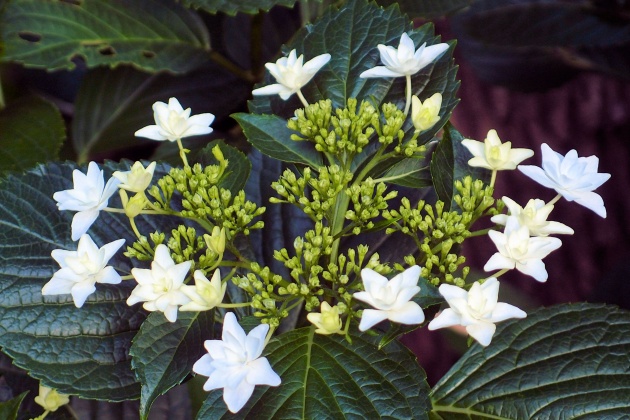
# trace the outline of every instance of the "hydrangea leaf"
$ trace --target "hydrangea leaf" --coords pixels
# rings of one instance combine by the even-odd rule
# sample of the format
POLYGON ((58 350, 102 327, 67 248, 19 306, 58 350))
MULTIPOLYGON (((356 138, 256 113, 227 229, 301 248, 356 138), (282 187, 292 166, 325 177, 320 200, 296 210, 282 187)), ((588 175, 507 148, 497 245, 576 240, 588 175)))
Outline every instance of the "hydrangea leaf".
POLYGON ((413 158, 404 158, 390 167, 387 171, 380 176, 381 180, 393 184, 413 188, 421 188, 433 185, 429 168, 425 159, 413 158))
POLYGON ((432 393, 433 409, 431 419, 530 419, 534 420, 579 418, 588 419, 621 418, 628 414, 628 396, 630 392, 630 312, 611 306, 580 303, 543 308, 529 314, 527 318, 499 324, 491 344, 484 348, 476 343, 435 386, 432 393))
POLYGON ((210 143, 195 156, 194 161, 200 163, 205 166, 210 165, 217 165, 218 162, 212 153, 213 148, 218 146, 228 163, 225 175, 218 186, 229 190, 234 194, 243 189, 251 172, 252 164, 245 154, 234 147, 227 145, 223 140, 216 140, 210 143))
MULTIPOLYGON (((398 47, 401 35, 405 32, 413 39, 416 46, 439 43, 440 39, 434 33, 432 23, 413 30, 412 22, 395 5, 385 9, 365 0, 350 0, 338 8, 331 8, 316 22, 299 31, 292 41, 282 49, 285 56, 293 48, 307 60, 324 53, 331 53, 331 59, 302 90, 310 104, 322 99, 331 99, 334 108, 345 107, 347 99, 369 100, 376 105, 386 102, 394 102, 402 109, 404 105, 405 78, 359 78, 362 72, 381 64, 378 43, 398 47)), ((413 93, 423 100, 437 92, 443 94, 442 117, 436 125, 422 134, 419 140, 421 144, 431 139, 447 121, 458 100, 455 95, 459 85, 456 76, 457 67, 452 60, 453 44, 435 63, 425 68, 412 77, 413 93)), ((287 102, 275 95, 256 97, 250 104, 250 111, 258 113, 273 113, 287 118, 292 117, 295 109, 303 107, 295 94, 287 102)), ((267 73, 264 82, 257 87, 275 83, 273 77, 267 73)), ((413 131, 412 123, 409 119, 404 127, 404 131, 413 131)))
POLYGON ((65 139, 65 123, 58 109, 52 104, 36 96, 22 98, 10 103, 6 108, 0 111, 0 171, 23 170, 31 167, 35 164, 57 159, 59 151, 65 139))
POLYGON ((171 323, 160 313, 152 313, 145 321, 134 339, 130 352, 132 359, 132 365, 142 386, 140 402, 140 418, 147 419, 151 406, 155 399, 183 381, 191 371, 193 364, 205 353, 204 340, 213 338, 213 321, 214 311, 205 311, 201 312, 179 312, 176 322, 171 323))
POLYGON ((275 6, 280 6, 293 7, 297 0, 183 0, 184 5, 194 8, 203 10, 213 14, 220 13, 224 13, 228 15, 234 15, 238 13, 256 14, 262 11, 268 11, 275 6))
POLYGON ((287 127, 287 122, 283 118, 273 115, 261 115, 242 113, 231 115, 241 126, 249 142, 261 152, 266 155, 281 161, 306 164, 317 169, 323 162, 322 155, 316 150, 312 144, 304 141, 295 141, 290 138, 294 132, 287 127))
MULTIPOLYGON (((30 376, 40 380, 43 384, 66 394, 77 395, 83 398, 117 401, 136 398, 140 395, 140 388, 132 371, 128 352, 133 338, 147 315, 139 305, 130 308, 125 301, 136 283, 129 281, 116 285, 98 284, 96 292, 90 296, 82 308, 76 308, 70 295, 41 296, 41 288, 59 268, 50 255, 53 249, 76 250, 77 244, 70 239, 70 225, 74 212, 58 210, 52 196, 54 192, 72 188, 72 172, 77 165, 65 163, 43 165, 21 175, 9 175, 2 180, 3 187, 0 191, 0 259, 5 262, 0 266, 0 344, 2 351, 12 358, 14 364, 28 371, 30 376)), ((99 246, 123 237, 130 246, 135 237, 124 215, 102 212, 88 232, 99 246)), ((120 250, 108 263, 122 273, 129 273, 132 267, 120 250)), ((150 232, 157 230, 157 218, 145 219, 138 217, 139 229, 150 232)), ((126 170, 129 166, 108 164, 104 171, 108 178, 115 169, 126 170)), ((169 170, 163 165, 157 165, 156 176, 169 170)), ((118 198, 112 198, 109 205, 115 205, 118 198)))
POLYGON ((477 0, 424 0, 420 1, 414 0, 377 0, 378 3, 383 6, 388 6, 394 3, 398 3, 402 11, 412 17, 421 17, 427 19, 435 18, 447 15, 453 13, 474 3, 477 0))
POLYGON ((0 418, 7 420, 14 420, 18 419, 18 414, 19 408, 23 400, 28 393, 29 392, 24 392, 16 397, 4 402, 0 402, 0 418))
POLYGON ((89 67, 104 65, 114 66, 123 63, 130 63, 148 71, 167 70, 184 73, 200 64, 209 48, 209 37, 201 19, 197 15, 176 2, 168 0, 148 0, 140 3, 135 0, 85 0, 79 1, 16 0, 8 3, 4 9, 0 38, 4 41, 3 61, 17 61, 29 67, 45 68, 51 70, 74 68, 77 57, 84 60, 89 67))
MULTIPOLYGON (((330 418, 405 418, 426 419, 430 406, 428 399, 428 387, 425 374, 410 351, 396 341, 379 351, 374 337, 363 336, 352 336, 353 344, 349 344, 342 336, 325 336, 314 334, 314 328, 303 328, 286 333, 271 341, 265 350, 266 356, 275 372, 283 379, 279 387, 258 386, 243 409, 229 418, 321 418, 323 412, 330 418)), ((224 418, 229 414, 222 398, 222 389, 210 393, 198 414, 197 419, 224 418)))

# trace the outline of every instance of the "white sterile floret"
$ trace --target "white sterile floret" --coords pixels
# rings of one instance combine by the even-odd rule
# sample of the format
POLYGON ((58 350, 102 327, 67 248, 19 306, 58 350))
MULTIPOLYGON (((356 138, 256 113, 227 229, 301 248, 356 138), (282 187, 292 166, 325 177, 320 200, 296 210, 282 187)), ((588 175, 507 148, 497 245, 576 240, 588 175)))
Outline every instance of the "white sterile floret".
POLYGON ((360 331, 365 331, 378 323, 387 319, 393 322, 410 325, 423 323, 425 317, 421 307, 410 299, 421 290, 417 284, 420 276, 420 266, 414 265, 390 280, 371 269, 362 269, 361 274, 365 291, 353 293, 354 298, 368 304, 377 309, 364 309, 359 327, 360 331))
POLYGON ((76 252, 58 249, 52 251, 51 256, 60 265, 61 269, 54 273, 53 278, 42 287, 42 295, 50 295, 71 294, 76 307, 82 307, 88 296, 96 290, 95 283, 116 284, 121 283, 121 278, 114 268, 106 265, 124 243, 125 239, 120 239, 107 244, 99 248, 88 234, 84 234, 80 238, 76 252))
POLYGON ((179 264, 175 264, 166 245, 161 244, 156 247, 154 259, 150 269, 133 268, 131 273, 138 283, 127 300, 127 304, 131 306, 139 302, 144 302, 143 308, 149 311, 161 311, 170 322, 176 322, 178 306, 184 305, 192 301, 182 290, 183 283, 191 267, 192 261, 186 261, 179 264))
POLYGON ((411 107, 411 118, 416 132, 421 132, 429 129, 435 125, 440 119, 439 113, 442 101, 442 96, 440 93, 436 93, 422 102, 415 94, 412 98, 411 107))
POLYGON ((377 46, 380 53, 380 58, 384 66, 377 66, 361 73, 360 78, 396 77, 410 76, 415 74, 433 62, 450 47, 445 43, 428 46, 424 42, 416 51, 414 41, 405 33, 403 33, 398 48, 381 44, 377 46))
POLYGON ((35 403, 43 407, 45 411, 55 412, 59 408, 69 403, 69 396, 64 394, 58 393, 57 390, 39 384, 39 394, 34 399, 35 403))
POLYGON ((167 140, 172 142, 187 137, 208 134, 214 130, 209 125, 214 121, 215 117, 212 113, 205 113, 191 116, 191 108, 184 109, 176 98, 170 98, 168 104, 159 101, 154 103, 152 107, 154 114, 154 120, 156 124, 147 126, 135 132, 135 136, 147 138, 153 140, 162 141, 167 140))
POLYGON ((254 95, 272 95, 277 94, 285 101, 309 82, 320 69, 330 61, 331 55, 327 53, 319 55, 303 64, 304 58, 303 54, 298 57, 295 49, 289 53, 288 57, 281 57, 274 63, 266 63, 265 66, 269 71, 272 76, 276 79, 277 83, 256 89, 251 93, 254 95))
POLYGON ((467 148, 473 156, 468 163, 471 167, 479 167, 491 170, 514 170, 520 162, 534 155, 534 153, 531 149, 521 148, 511 148, 511 142, 502 143, 495 130, 490 130, 487 135, 486 139, 482 142, 470 139, 465 139, 460 143, 467 148))
POLYGON ((516 269, 524 274, 534 277, 538 282, 545 282, 548 277, 545 265, 542 261, 547 255, 561 246, 561 239, 550 237, 530 237, 529 229, 525 226, 521 226, 516 218, 508 218, 504 233, 492 230, 488 232, 488 234, 498 249, 498 252, 494 254, 484 266, 484 271, 490 271, 500 269, 516 269))
POLYGON ((518 167, 520 171, 542 185, 553 189, 569 201, 574 201, 587 208, 604 218, 606 217, 606 211, 602 197, 593 191, 609 179, 611 175, 607 173, 598 173, 599 160, 596 156, 578 157, 577 150, 571 150, 564 156, 554 151, 546 144, 542 144, 542 168, 531 165, 522 165, 518 167))
POLYGON ((313 324, 316 328, 315 332, 323 335, 327 335, 339 333, 342 329, 342 321, 340 317, 339 309, 336 305, 331 307, 327 302, 323 301, 320 308, 320 313, 312 312, 307 315, 307 320, 313 324))
POLYGON ((206 311, 214 308, 222 302, 227 288, 227 283, 223 284, 220 275, 220 270, 216 269, 210 281, 199 269, 194 272, 195 286, 183 285, 182 290, 186 296, 190 299, 190 302, 185 304, 180 307, 179 311, 206 311))
POLYGON ((129 171, 115 171, 112 176, 120 181, 118 188, 137 193, 145 191, 150 184, 151 183, 156 166, 156 162, 151 162, 145 169, 141 162, 136 161, 130 169, 129 171))
POLYGON ((202 356, 193 366, 193 372, 209 377, 203 387, 205 391, 224 388, 223 398, 229 410, 233 413, 238 412, 247 402, 251 396, 256 385, 279 386, 282 380, 273 370, 265 357, 260 357, 264 349, 266 336, 270 326, 266 324, 260 325, 251 330, 247 335, 238 323, 234 314, 230 312, 225 315, 222 334, 222 340, 206 340, 204 345, 208 353, 202 356))
POLYGON ((103 171, 99 169, 98 165, 94 162, 90 162, 86 175, 78 170, 73 170, 73 189, 65 190, 54 193, 53 197, 57 202, 57 207, 61 210, 68 210, 77 211, 73 218, 71 226, 72 231, 71 236, 73 241, 77 240, 85 233, 98 217, 100 210, 107 207, 109 198, 116 192, 118 186, 119 180, 111 177, 105 185, 103 171))
POLYGON ((526 318, 526 313, 513 305, 498 302, 499 282, 496 278, 490 277, 482 284, 476 281, 468 291, 453 285, 442 284, 439 288, 440 293, 444 296, 450 308, 444 310, 428 324, 428 329, 432 330, 459 325, 465 327, 468 334, 483 346, 489 345, 496 330, 495 323, 512 318, 526 318))
POLYGON ((574 234, 573 229, 559 222, 551 221, 547 221, 548 216, 554 208, 554 204, 545 204, 544 200, 536 199, 530 199, 524 208, 508 197, 504 196, 502 199, 509 210, 509 215, 504 214, 496 215, 491 218, 492 222, 505 226, 509 218, 516 218, 520 226, 526 226, 529 230, 530 236, 548 236, 552 234, 574 234))

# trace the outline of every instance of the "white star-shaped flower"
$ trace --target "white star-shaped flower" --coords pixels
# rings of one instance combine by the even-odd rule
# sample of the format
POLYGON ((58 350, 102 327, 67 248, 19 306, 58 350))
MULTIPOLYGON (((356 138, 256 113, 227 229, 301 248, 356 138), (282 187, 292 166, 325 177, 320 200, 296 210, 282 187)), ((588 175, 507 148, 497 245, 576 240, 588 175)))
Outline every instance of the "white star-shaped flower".
POLYGON ((99 248, 88 234, 83 234, 78 243, 77 251, 70 251, 58 249, 52 251, 51 256, 60 265, 61 269, 54 273, 53 278, 42 287, 42 295, 50 295, 71 294, 77 308, 82 307, 88 296, 96 290, 95 283, 117 284, 121 282, 121 277, 112 266, 107 266, 108 262, 124 243, 125 239, 120 239, 107 244, 99 248))
POLYGON ((112 176, 120 181, 119 188, 129 191, 139 193, 145 191, 150 184, 151 183, 156 166, 156 162, 151 162, 145 169, 141 162, 137 161, 132 165, 129 171, 115 171, 112 176))
POLYGON ((77 211, 73 218, 71 227, 72 231, 71 236, 73 241, 77 240, 85 233, 98 217, 100 210, 107 207, 109 198, 117 191, 119 181, 111 177, 105 185, 103 172, 95 162, 90 162, 88 166, 88 172, 85 174, 78 170, 73 170, 73 189, 61 191, 54 193, 53 197, 57 202, 58 210, 68 210, 77 211))
POLYGON ((381 44, 377 46, 379 50, 381 60, 384 66, 377 66, 361 73, 360 78, 397 77, 410 76, 415 74, 428 65, 448 49, 448 44, 443 43, 427 46, 425 42, 416 50, 413 40, 405 33, 403 33, 398 48, 381 44))
POLYGON ((166 245, 161 244, 156 247, 154 259, 150 269, 133 268, 131 273, 138 283, 127 300, 127 304, 131 306, 139 302, 144 302, 143 308, 149 311, 161 311, 170 322, 176 322, 178 306, 184 305, 192 301, 182 290, 183 283, 190 269, 192 262, 188 261, 179 264, 175 264, 166 245))
POLYGON ((502 143, 495 130, 490 130, 484 142, 468 139, 462 140, 461 144, 467 148, 473 156, 468 163, 471 167, 479 167, 495 171, 500 170, 514 170, 520 162, 534 155, 532 150, 524 148, 511 148, 511 142, 502 143))
POLYGON ((491 221, 498 224, 506 226, 508 218, 516 218, 520 226, 526 226, 529 230, 530 236, 548 236, 552 234, 574 234, 573 229, 559 222, 551 221, 547 221, 548 216, 554 208, 553 204, 546 204, 543 200, 537 199, 530 199, 524 208, 508 197, 504 196, 502 199, 509 210, 509 215, 503 214, 492 216, 491 221))
POLYGON ((209 125, 214 121, 215 117, 212 113, 205 113, 191 116, 191 108, 184 109, 176 98, 170 98, 168 104, 159 101, 154 103, 152 107, 154 114, 154 120, 156 124, 147 126, 135 132, 135 136, 160 141, 167 140, 173 142, 187 137, 208 134, 214 130, 209 125))
POLYGON ((428 324, 428 329, 432 330, 459 325, 464 326, 469 335, 483 346, 489 345, 496 330, 495 323, 512 318, 526 318, 526 313, 513 305, 498 302, 499 283, 496 278, 490 277, 482 284, 476 281, 468 291, 452 285, 443 284, 439 287, 439 291, 446 300, 450 307, 442 312, 428 324))
POLYGON ((440 93, 436 93, 422 102, 415 94, 412 98, 411 107, 411 118, 416 132, 421 132, 429 129, 435 125, 440 119, 439 113, 442 101, 442 96, 440 93))
POLYGON ((584 157, 578 157, 577 150, 571 150, 564 156, 554 151, 546 144, 542 144, 542 168, 531 165, 520 165, 517 169, 543 186, 553 189, 569 201, 574 201, 587 208, 604 218, 606 217, 606 211, 602 197, 593 191, 609 179, 611 175, 607 173, 598 173, 599 160, 596 156, 584 157))
POLYGON ((331 55, 327 53, 319 55, 303 64, 304 58, 303 54, 298 57, 295 49, 289 53, 288 57, 282 57, 274 63, 266 63, 265 66, 278 83, 256 89, 251 93, 254 95, 272 95, 277 94, 285 101, 309 82, 320 69, 330 61, 331 55))
POLYGON ((498 252, 494 254, 484 266, 484 271, 490 271, 498 269, 516 269, 524 274, 534 277, 538 282, 545 282, 548 277, 545 265, 542 261, 547 255, 561 246, 561 239, 550 237, 530 237, 528 226, 521 226, 516 218, 508 218, 504 233, 492 230, 487 233, 498 248, 498 252))
POLYGON ((393 322, 410 325, 423 323, 425 317, 421 307, 410 299, 421 290, 417 284, 420 274, 420 266, 414 265, 390 280, 371 269, 366 268, 361 271, 365 291, 354 293, 353 297, 368 304, 377 309, 364 309, 358 330, 365 331, 378 323, 387 319, 393 322))
POLYGON ((201 270, 194 271, 195 286, 183 285, 182 290, 186 296, 190 299, 190 302, 185 304, 180 307, 179 311, 204 311, 212 309, 222 303, 227 287, 227 283, 223 284, 220 275, 220 270, 216 269, 211 280, 208 280, 201 270))
POLYGON ((230 312, 225 315, 222 334, 222 340, 206 340, 204 345, 208 353, 204 355, 194 364, 193 369, 195 373, 209 377, 203 387, 205 391, 224 388, 223 398, 228 408, 232 413, 236 413, 244 406, 251 396, 256 385, 279 386, 282 380, 273 370, 265 357, 260 357, 264 349, 266 335, 269 329, 269 325, 261 324, 250 331, 247 335, 238 323, 234 314, 230 312))
POLYGON ((339 309, 336 305, 331 307, 326 301, 322 301, 320 308, 320 312, 312 312, 307 314, 307 318, 316 328, 315 332, 319 334, 326 335, 335 334, 341 332, 342 328, 342 321, 340 317, 339 309))

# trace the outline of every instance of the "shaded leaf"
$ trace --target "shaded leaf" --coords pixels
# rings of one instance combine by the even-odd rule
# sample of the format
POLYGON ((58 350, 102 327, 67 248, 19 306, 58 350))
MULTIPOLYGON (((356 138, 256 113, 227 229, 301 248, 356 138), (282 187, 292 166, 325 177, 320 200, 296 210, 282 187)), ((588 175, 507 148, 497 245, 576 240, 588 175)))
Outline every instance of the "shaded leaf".
POLYGON ((8 401, 0 402, 0 418, 7 420, 16 420, 18 417, 18 411, 23 399, 24 399, 28 392, 24 392, 16 397, 8 401))
POLYGON ((210 143, 195 156, 194 162, 200 163, 204 166, 219 164, 212 154, 212 149, 218 145, 228 163, 226 173, 218 186, 229 190, 234 194, 243 189, 250 174, 252 165, 247 156, 237 149, 224 143, 222 140, 215 140, 210 143))
POLYGON ((201 20, 196 15, 175 2, 167 0, 147 0, 141 3, 134 0, 83 0, 79 2, 36 0, 13 0, 5 7, 0 35, 4 42, 3 61, 16 61, 30 67, 46 68, 50 70, 75 68, 75 59, 82 58, 89 67, 101 65, 114 66, 121 63, 131 63, 141 68, 152 71, 163 70, 182 72, 189 70, 200 64, 209 48, 209 38, 201 20))
POLYGON ((202 312, 178 312, 177 322, 171 323, 160 313, 153 313, 149 315, 134 338, 130 351, 132 358, 132 365, 142 386, 140 402, 140 417, 145 420, 155 399, 183 381, 187 375, 191 374, 193 364, 204 354, 204 340, 212 338, 214 310, 202 312))
POLYGON ((297 0, 183 0, 183 2, 186 6, 200 9, 213 14, 220 13, 224 13, 229 15, 233 15, 240 13, 256 14, 262 11, 267 11, 276 5, 280 6, 293 7, 297 0))
POLYGON ((420 17, 428 19, 439 17, 450 14, 468 6, 475 2, 477 0, 377 0, 378 3, 383 6, 388 6, 392 4, 397 3, 403 13, 405 13, 411 17, 420 17))
MULTIPOLYGON (((43 165, 22 175, 10 175, 3 180, 3 187, 0 191, 0 259, 5 262, 0 266, 0 345, 5 353, 13 358, 14 364, 28 371, 29 375, 66 394, 76 395, 84 398, 119 401, 139 397, 140 388, 131 369, 129 350, 133 338, 147 314, 140 306, 128 307, 126 300, 135 284, 127 281, 118 285, 98 284, 96 292, 90 296, 82 308, 76 308, 70 295, 41 296, 41 288, 59 268, 50 255, 53 249, 75 250, 77 245, 70 238, 70 225, 74 212, 58 210, 52 196, 54 192, 72 188, 72 172, 76 167, 73 163, 43 165)), ((123 237, 128 245, 136 239, 124 215, 102 212, 88 232, 99 246, 123 237)), ((122 274, 130 273, 130 261, 119 252, 108 263, 122 274)), ((160 219, 138 217, 139 229, 144 232, 155 230, 160 219)), ((127 165, 109 165, 105 169, 107 177, 116 169, 126 169, 127 165)), ((169 169, 159 164, 155 172, 159 176, 169 169)), ((118 198, 112 198, 109 205, 116 205, 118 198)))
POLYGON ((623 418, 628 412, 628 397, 630 391, 630 313, 611 306, 580 303, 544 308, 531 313, 525 319, 499 324, 491 344, 485 348, 476 344, 459 360, 434 388, 432 394, 433 409, 431 419, 530 419, 534 420, 579 418, 584 419, 623 418))
POLYGON ((411 158, 406 158, 391 166, 381 177, 383 181, 397 185, 413 188, 421 188, 433 185, 429 168, 425 159, 411 158))
POLYGON ((376 340, 365 335, 352 337, 352 345, 339 336, 324 336, 314 334, 314 328, 305 328, 286 333, 271 341, 266 349, 267 357, 274 370, 283 379, 279 387, 258 386, 249 401, 236 415, 229 414, 222 399, 222 389, 211 392, 199 412, 197 419, 246 418, 253 416, 260 418, 321 418, 323 412, 329 418, 343 418, 347 416, 359 418, 427 418, 427 413, 430 408, 428 397, 429 388, 425 380, 425 374, 412 354, 402 345, 396 342, 378 351, 375 344, 376 340))
MULTIPOLYGON (((81 160, 86 160, 91 153, 114 150, 136 144, 155 145, 154 141, 134 137, 134 132, 145 126, 154 124, 152 106, 155 101, 168 102, 170 97, 176 97, 184 108, 191 108, 193 115, 208 112, 214 113, 218 121, 228 115, 251 93, 249 85, 213 63, 208 62, 198 69, 183 76, 176 76, 162 73, 153 75, 141 72, 130 67, 121 66, 113 70, 105 69, 93 69, 85 77, 78 94, 75 107, 75 117, 72 124, 73 144, 81 160)), ((208 136, 200 136, 191 139, 203 138, 208 136)))
POLYGON ((241 126, 249 142, 261 152, 266 155, 281 161, 299 163, 305 164, 315 168, 319 167, 323 162, 321 154, 315 150, 314 146, 310 143, 305 141, 295 141, 290 138, 294 132, 287 127, 287 122, 283 118, 273 115, 259 115, 243 113, 231 115, 241 126))
POLYGON ((52 104, 38 97, 32 96, 19 99, 11 103, 0 112, 0 171, 22 171, 43 162, 57 159, 59 151, 65 139, 65 123, 58 109, 52 104))

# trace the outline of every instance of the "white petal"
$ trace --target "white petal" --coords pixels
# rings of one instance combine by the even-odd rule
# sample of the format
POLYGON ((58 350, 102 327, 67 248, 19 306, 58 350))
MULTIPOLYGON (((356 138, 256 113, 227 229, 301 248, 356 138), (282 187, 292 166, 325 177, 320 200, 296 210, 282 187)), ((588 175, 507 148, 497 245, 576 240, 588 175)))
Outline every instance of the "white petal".
POLYGON ((87 210, 78 212, 74 215, 71 226, 71 237, 73 241, 77 241, 90 227, 98 217, 100 211, 96 210, 87 210))
POLYGON ((99 274, 97 281, 98 283, 109 284, 118 284, 122 282, 121 277, 116 271, 113 267, 109 266, 104 268, 103 268, 99 274))
POLYGON ((268 361, 264 356, 253 361, 248 364, 249 371, 247 375, 247 382, 254 385, 262 385, 277 386, 281 384, 281 379, 273 370, 268 361))
POLYGON ((171 323, 176 322, 177 318, 178 308, 174 305, 169 305, 164 311, 164 315, 167 320, 171 322, 171 323))
POLYGON ((167 137, 163 136, 160 127, 156 125, 149 125, 135 132, 133 136, 147 138, 153 140, 162 141, 167 140, 167 137))
POLYGON ((167 269, 174 266, 175 264, 171 256, 167 246, 163 244, 159 244, 155 249, 154 262, 155 262, 164 269, 167 269))
POLYGON ((575 199, 575 202, 591 210, 601 217, 606 218, 607 214, 602 197, 598 194, 594 192, 586 192, 581 194, 579 198, 575 199))
POLYGON ((518 170, 533 180, 546 187, 554 189, 558 188, 558 184, 550 179, 544 170, 539 167, 531 165, 519 165, 517 168, 518 170))
POLYGON ((479 323, 470 325, 466 327, 468 334, 472 337, 484 347, 489 345, 496 330, 496 326, 491 323, 479 323))
POLYGON ((445 284, 441 284, 438 289, 441 295, 449 302, 454 299, 460 299, 467 300, 468 292, 462 288, 453 285, 445 284))
POLYGON ((269 324, 261 324, 256 327, 250 331, 245 340, 245 349, 248 356, 248 360, 253 360, 259 357, 264 349, 266 336, 269 330, 269 324))
MULTIPOLYGON (((210 376, 215 369, 211 366, 212 361, 213 361, 212 357, 208 354, 204 354, 199 360, 195 362, 192 369, 195 373, 206 376, 210 376)), ((211 340, 206 340, 209 341, 211 340)))
POLYGON ((272 84, 267 86, 266 86, 253 90, 252 93, 255 96, 268 95, 272 95, 279 94, 285 92, 289 92, 294 93, 285 86, 281 84, 272 84))
POLYGON ((499 322, 507 319, 514 318, 524 318, 528 315, 524 311, 512 305, 505 303, 497 303, 497 304, 492 312, 491 322, 499 322))
POLYGON ((303 67, 303 71, 312 76, 316 73, 325 65, 330 61, 331 55, 327 53, 317 56, 305 63, 303 67))
POLYGON ((545 282, 548 278, 548 274, 545 268, 545 264, 540 260, 530 260, 523 263, 519 262, 516 263, 516 269, 524 274, 534 277, 534 279, 540 282, 545 282))
POLYGON ((376 291, 386 286, 388 282, 388 279, 380 274, 373 270, 368 268, 361 269, 361 277, 363 281, 364 287, 366 292, 371 295, 376 291))
POLYGON ((483 267, 484 271, 490 271, 502 269, 513 269, 516 265, 515 261, 508 258, 497 252, 493 255, 483 267))
POLYGON ((425 316, 421 307, 416 303, 411 300, 400 307, 389 311, 388 318, 391 321, 402 324, 409 325, 421 324, 425 320, 425 316))
POLYGON ((223 341, 228 342, 235 342, 240 343, 242 347, 246 341, 246 335, 243 329, 238 322, 234 313, 233 312, 229 312, 225 314, 223 326, 222 337, 223 341))
POLYGON ((425 47, 420 61, 418 66, 421 66, 418 71, 422 68, 433 62, 449 48, 449 45, 446 43, 437 44, 425 47))
POLYGON ((456 313, 452 308, 448 308, 444 310, 437 316, 428 324, 428 330, 434 330, 449 327, 457 325, 461 325, 461 316, 456 313))
POLYGON ((406 76, 404 74, 391 70, 386 67, 382 66, 377 66, 373 68, 365 71, 360 74, 359 78, 378 78, 385 77, 385 78, 406 76))
POLYGON ((360 323, 359 328, 360 331, 365 331, 375 325, 383 321, 389 317, 386 311, 375 310, 371 309, 364 309, 360 323))
POLYGON ((45 284, 42 289, 42 295, 46 296, 49 295, 53 295, 70 294, 72 287, 77 283, 65 277, 55 275, 52 279, 45 284))
POLYGON ((237 388, 233 388, 225 387, 224 392, 223 398, 230 412, 235 413, 239 411, 247 402, 251 396, 255 386, 250 384, 246 381, 242 381, 237 388))
POLYGON ((96 289, 94 283, 89 282, 85 281, 81 282, 75 284, 72 288, 71 293, 76 307, 81 308, 86 300, 88 296, 95 292, 96 289))

